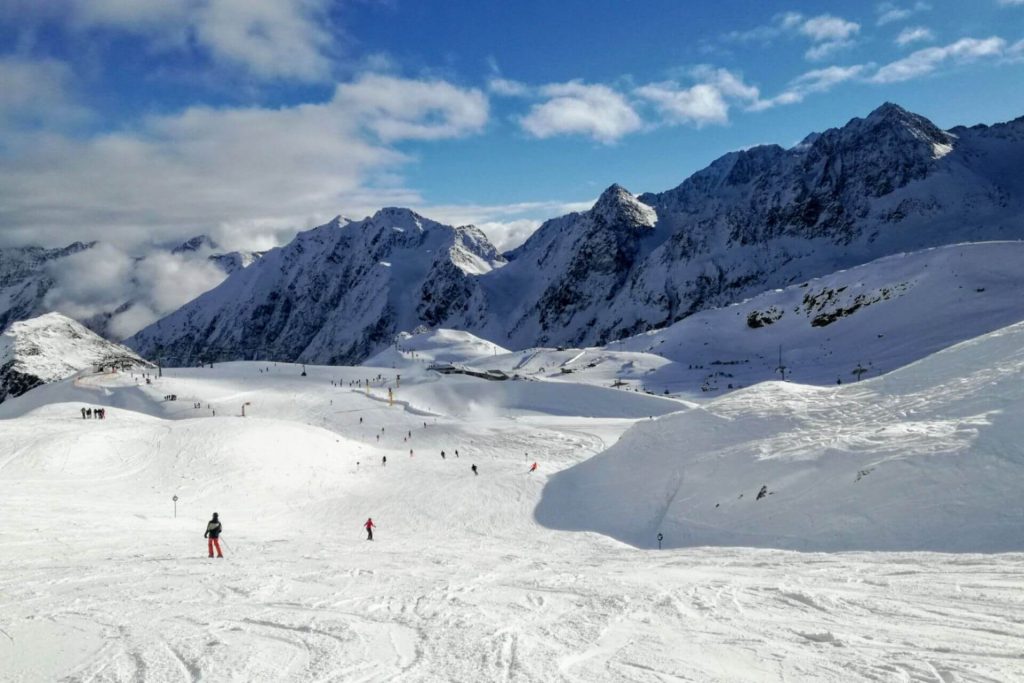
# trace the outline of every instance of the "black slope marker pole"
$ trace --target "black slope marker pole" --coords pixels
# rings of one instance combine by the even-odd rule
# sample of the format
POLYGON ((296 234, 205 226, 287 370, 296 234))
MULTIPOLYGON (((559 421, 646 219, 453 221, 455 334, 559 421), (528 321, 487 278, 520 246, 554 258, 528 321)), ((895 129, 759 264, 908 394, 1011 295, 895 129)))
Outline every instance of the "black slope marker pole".
POLYGON ((657 536, 659 550, 662 549, 663 534, 659 532, 657 536))
POLYGON ((176 506, 178 499, 178 495, 173 495, 172 500, 174 504, 174 516, 176 519, 176 506))

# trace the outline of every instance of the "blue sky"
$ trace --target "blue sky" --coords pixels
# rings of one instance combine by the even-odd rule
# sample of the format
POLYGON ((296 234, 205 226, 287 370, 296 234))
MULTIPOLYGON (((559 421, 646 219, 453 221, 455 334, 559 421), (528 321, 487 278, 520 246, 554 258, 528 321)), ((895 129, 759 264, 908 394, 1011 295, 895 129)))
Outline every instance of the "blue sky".
POLYGON ((841 124, 892 100, 944 126, 996 122, 1024 115, 1024 0, 850 2, 626 1, 306 0, 4 0, 0 13, 0 244, 59 243, 104 237, 126 243, 176 239, 207 231, 232 246, 269 246, 339 213, 359 218, 386 204, 409 205, 440 221, 480 223, 502 247, 521 241, 542 219, 585 206, 614 181, 635 192, 667 190, 729 150, 762 143, 793 144, 809 132, 841 124))

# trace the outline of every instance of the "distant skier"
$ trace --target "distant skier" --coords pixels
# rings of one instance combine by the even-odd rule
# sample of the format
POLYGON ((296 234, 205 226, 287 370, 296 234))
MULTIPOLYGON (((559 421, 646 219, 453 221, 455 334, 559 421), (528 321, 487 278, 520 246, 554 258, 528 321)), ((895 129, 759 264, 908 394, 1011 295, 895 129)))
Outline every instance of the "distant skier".
POLYGON ((442 460, 446 459, 446 455, 444 450, 441 450, 440 454, 442 459, 442 460))
POLYGON ((533 462, 529 470, 530 474, 531 473, 537 470, 538 464, 537 462, 533 462))
POLYGON ((385 454, 383 457, 382 455, 382 466, 386 466, 387 462, 387 459, 385 454))
POLYGON ((360 417, 359 420, 359 424, 363 424, 363 417, 360 417))
POLYGON ((414 453, 413 449, 410 449, 410 457, 414 457, 414 453))
POLYGON ((208 523, 204 538, 208 538, 208 551, 210 559, 214 557, 214 549, 216 548, 218 558, 223 558, 219 542, 219 536, 222 531, 222 526, 219 520, 217 512, 214 512, 211 519, 208 523))
POLYGON ((373 529, 376 528, 372 518, 368 518, 364 525, 363 525, 367 532, 367 541, 373 541, 373 529))
POLYGON ((92 410, 93 409, 89 408, 87 409, 86 410, 86 415, 88 418, 92 418, 92 410))
POLYGON ((459 453, 457 449, 454 451, 456 458, 459 458, 459 453))
POLYGON ((478 475, 477 465, 473 464, 471 466, 471 469, 474 475, 478 475))
POLYGON ((82 406, 81 411, 82 419, 86 419, 86 408, 82 406))

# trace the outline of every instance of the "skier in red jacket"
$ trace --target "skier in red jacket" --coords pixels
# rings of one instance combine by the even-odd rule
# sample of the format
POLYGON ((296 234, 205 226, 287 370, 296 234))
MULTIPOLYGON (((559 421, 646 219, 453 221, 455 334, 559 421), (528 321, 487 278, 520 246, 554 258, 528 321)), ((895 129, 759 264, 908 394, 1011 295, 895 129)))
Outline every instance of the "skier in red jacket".
POLYGON ((537 469, 538 465, 537 462, 533 462, 533 463, 530 468, 529 472, 533 472, 537 469))
POLYGON ((368 518, 364 525, 363 525, 367 532, 367 540, 373 541, 373 528, 376 528, 372 518, 368 518))

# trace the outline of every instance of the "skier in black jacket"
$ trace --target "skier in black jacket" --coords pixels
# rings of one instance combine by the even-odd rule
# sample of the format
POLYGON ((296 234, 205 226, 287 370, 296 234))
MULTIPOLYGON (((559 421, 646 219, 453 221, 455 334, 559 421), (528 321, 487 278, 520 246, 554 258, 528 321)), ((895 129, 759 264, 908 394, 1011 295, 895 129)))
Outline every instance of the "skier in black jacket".
POLYGON ((214 548, 216 548, 218 558, 223 558, 219 542, 219 536, 222 531, 222 526, 218 518, 218 513, 214 512, 211 519, 208 523, 204 538, 208 538, 208 550, 210 559, 214 557, 214 548))

